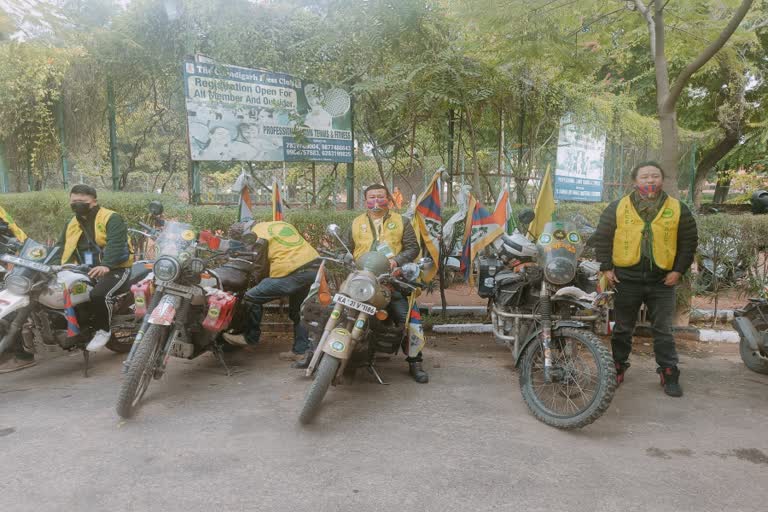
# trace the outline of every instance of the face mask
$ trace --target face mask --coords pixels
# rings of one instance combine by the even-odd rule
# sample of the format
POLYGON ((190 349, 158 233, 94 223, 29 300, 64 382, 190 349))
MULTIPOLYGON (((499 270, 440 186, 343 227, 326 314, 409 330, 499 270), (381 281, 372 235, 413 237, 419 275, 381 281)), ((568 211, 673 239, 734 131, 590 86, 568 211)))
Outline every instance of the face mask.
POLYGON ((655 197, 659 189, 657 185, 653 184, 647 185, 637 185, 636 188, 638 192, 641 196, 651 198, 655 197))
POLYGON ((388 200, 384 198, 375 198, 371 199, 366 199, 366 208, 374 212, 379 212, 385 209, 388 205, 388 200))
POLYGON ((91 209, 91 204, 84 202, 79 202, 74 202, 70 205, 73 212, 77 215, 83 217, 87 215, 91 209))

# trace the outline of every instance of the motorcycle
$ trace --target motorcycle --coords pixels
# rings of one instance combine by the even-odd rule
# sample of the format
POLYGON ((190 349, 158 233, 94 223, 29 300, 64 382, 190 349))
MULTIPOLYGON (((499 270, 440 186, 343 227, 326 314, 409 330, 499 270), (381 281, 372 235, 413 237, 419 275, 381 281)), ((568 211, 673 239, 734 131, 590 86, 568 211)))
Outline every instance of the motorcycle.
POLYGON ((735 310, 732 325, 740 336, 740 356, 746 367, 757 373, 768 374, 768 299, 762 298, 751 298, 743 308, 735 310))
MULTIPOLYGON (((597 267, 586 262, 579 264, 579 257, 583 249, 582 234, 569 222, 548 222, 535 244, 517 230, 513 235, 502 235, 496 242, 496 256, 480 260, 479 295, 488 298, 494 334, 498 341, 510 349, 519 372, 519 381, 523 399, 534 416, 548 425, 563 429, 573 429, 586 426, 601 416, 609 407, 616 388, 616 372, 611 354, 596 335, 608 334, 610 293, 586 292, 597 280, 597 267)), ((521 223, 526 224, 533 220, 533 212, 526 212, 521 215, 521 223)))
POLYGON ((210 236, 204 239, 188 224, 167 220, 156 236, 155 244, 157 256, 150 275, 132 288, 137 301, 136 316, 141 318, 141 324, 123 368, 124 375, 115 409, 120 417, 129 418, 134 414, 152 379, 159 380, 165 372, 170 357, 193 359, 206 352, 212 352, 230 376, 230 371, 223 358, 224 342, 220 334, 232 325, 236 312, 236 306, 250 285, 256 253, 237 252, 235 243, 210 236), (216 269, 210 265, 223 259, 225 263, 216 269))
POLYGON ((422 287, 417 282, 423 268, 431 265, 431 260, 425 257, 418 263, 409 263, 402 266, 397 276, 390 272, 389 260, 380 252, 370 252, 362 255, 355 264, 351 254, 339 236, 339 227, 332 223, 327 231, 346 248, 346 254, 340 258, 333 255, 322 259, 341 265, 348 274, 342 282, 332 300, 323 300, 317 289, 312 290, 302 305, 301 317, 308 329, 310 339, 316 347, 306 373, 307 377, 315 376, 306 395, 299 419, 302 424, 307 424, 314 418, 329 387, 340 383, 344 375, 351 376, 357 368, 366 367, 381 385, 385 383, 374 366, 376 354, 396 355, 404 338, 404 326, 395 325, 389 317, 387 307, 391 300, 392 289, 396 289, 407 296, 422 287))
MULTIPOLYGON (((92 330, 89 325, 79 321, 79 307, 90 301, 90 293, 95 283, 87 274, 89 267, 69 264, 53 265, 48 264, 61 248, 55 247, 51 249, 29 237, 20 248, 18 256, 11 254, 0 254, 0 261, 14 266, 5 279, 5 288, 0 294, 0 355, 8 350, 20 335, 25 351, 45 355, 62 351, 82 350, 84 358, 84 376, 87 377, 89 356, 90 352, 101 348, 101 344, 92 344, 92 330)), ((114 352, 125 353, 130 349, 133 337, 139 326, 132 313, 133 297, 129 291, 116 294, 112 308, 111 335, 105 346, 114 352)), ((149 271, 143 262, 138 262, 132 267, 128 283, 132 284, 143 278, 149 271)))

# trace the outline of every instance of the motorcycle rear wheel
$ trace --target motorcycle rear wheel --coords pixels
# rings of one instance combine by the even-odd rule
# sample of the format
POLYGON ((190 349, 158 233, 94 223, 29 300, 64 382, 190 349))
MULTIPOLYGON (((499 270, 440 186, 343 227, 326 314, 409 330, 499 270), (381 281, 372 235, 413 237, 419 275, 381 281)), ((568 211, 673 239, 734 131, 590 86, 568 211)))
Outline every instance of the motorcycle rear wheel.
POLYGON ((161 351, 162 328, 157 325, 150 325, 134 354, 131 360, 129 368, 122 382, 116 408, 118 415, 126 419, 131 417, 137 409, 140 401, 153 378, 154 370, 161 351))
POLYGON ((341 364, 341 360, 327 354, 324 354, 321 360, 316 373, 305 398, 304 404, 299 417, 300 424, 306 424, 312 421, 319 409, 322 401, 329 387, 341 364))
POLYGON ((593 333, 578 329, 562 329, 552 340, 553 368, 562 370, 566 376, 559 382, 546 383, 544 379, 544 369, 543 346, 537 340, 529 345, 522 356, 519 379, 522 396, 529 409, 537 419, 551 426, 562 429, 572 429, 581 428, 593 422, 605 412, 611 403, 617 385, 615 368, 610 352, 593 333), (571 354, 568 354, 566 340, 570 342, 571 354))

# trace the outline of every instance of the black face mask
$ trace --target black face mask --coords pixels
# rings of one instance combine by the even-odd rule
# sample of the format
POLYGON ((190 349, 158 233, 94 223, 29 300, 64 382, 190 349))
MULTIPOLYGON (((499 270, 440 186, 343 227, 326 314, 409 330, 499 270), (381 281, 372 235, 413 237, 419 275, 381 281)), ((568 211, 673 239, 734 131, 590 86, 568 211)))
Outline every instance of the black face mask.
POLYGON ((89 213, 91 209, 91 204, 84 202, 74 202, 70 205, 72 210, 77 216, 84 217, 89 213))

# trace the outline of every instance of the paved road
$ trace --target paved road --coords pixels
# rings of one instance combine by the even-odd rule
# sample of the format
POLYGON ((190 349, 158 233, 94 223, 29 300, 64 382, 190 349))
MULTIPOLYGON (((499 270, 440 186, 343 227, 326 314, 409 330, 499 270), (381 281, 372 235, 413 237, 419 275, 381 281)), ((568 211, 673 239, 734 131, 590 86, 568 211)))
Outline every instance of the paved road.
POLYGON ((393 385, 379 386, 360 375, 354 385, 331 390, 316 425, 300 428, 296 420, 307 382, 275 356, 288 345, 284 342, 266 343, 254 353, 235 354, 239 372, 228 379, 209 354, 193 362, 173 361, 167 376, 150 387, 143 409, 132 422, 119 422, 113 410, 119 381, 120 356, 98 353, 90 379, 80 377, 80 356, 65 356, 22 372, 0 376, 0 511, 235 511, 473 511, 762 511, 768 509, 768 377, 751 373, 739 363, 734 347, 719 348, 715 354, 696 354, 683 358, 685 398, 673 399, 662 395, 651 358, 639 355, 606 416, 579 432, 561 432, 535 421, 522 402, 508 354, 484 337, 438 338, 428 352, 432 382, 425 386, 410 381, 400 360, 383 363, 380 369, 393 385))

